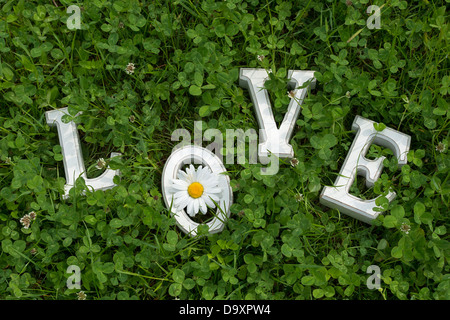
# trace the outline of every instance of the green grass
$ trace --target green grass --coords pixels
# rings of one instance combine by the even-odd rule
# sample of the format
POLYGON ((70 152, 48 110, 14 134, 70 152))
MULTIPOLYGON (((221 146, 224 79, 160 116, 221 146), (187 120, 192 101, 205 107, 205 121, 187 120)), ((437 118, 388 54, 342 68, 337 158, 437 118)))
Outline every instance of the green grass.
POLYGON ((144 1, 48 1, 0 0, 0 299, 77 299, 80 290, 90 299, 386 299, 449 299, 449 169, 449 35, 447 1, 300 0, 296 1, 260 0, 214 2, 210 0, 144 1), (194 133, 194 121, 204 121, 203 128, 259 130, 249 93, 238 85, 239 68, 271 67, 274 77, 267 85, 277 121, 281 121, 288 105, 285 74, 292 69, 316 71, 317 85, 305 101, 291 141, 299 164, 294 168, 285 160, 276 176, 260 176, 261 164, 227 165, 234 197, 231 215, 222 233, 196 238, 188 237, 178 229, 162 199, 160 187, 163 167, 177 142, 170 141, 173 130, 185 128, 194 133), (373 188, 367 189, 358 177, 350 192, 368 200, 379 195, 384 213, 370 226, 319 204, 321 188, 334 182, 354 137, 350 125, 357 114, 412 136, 408 164, 399 169, 391 151, 372 145, 368 158, 386 156, 384 172, 373 188), (68 107, 77 124, 89 179, 102 173, 95 166, 98 158, 108 159, 110 152, 121 152, 123 157, 111 161, 109 166, 123 173, 112 190, 85 193, 84 181, 78 181, 72 198, 63 201, 64 171, 57 131, 45 124, 45 111, 68 107), (66 25, 68 5, 81 6, 81 30, 69 30, 66 25), (370 4, 381 5, 381 29, 368 29, 366 9, 370 4), (366 284, 370 264, 381 269, 381 290, 370 290, 366 284), (65 282, 73 274, 65 272, 70 265, 80 266, 82 289, 68 289, 65 282), (23 228, 19 220, 32 210, 38 214, 28 230, 23 228), (335 137, 328 151, 313 147, 326 135, 335 137), (390 188, 398 194, 391 204, 382 201, 390 188), (124 70, 129 62, 135 63, 136 71, 129 76, 124 70), (409 234, 401 231, 402 223, 410 226, 409 234), (304 199, 295 201, 300 192, 304 199))

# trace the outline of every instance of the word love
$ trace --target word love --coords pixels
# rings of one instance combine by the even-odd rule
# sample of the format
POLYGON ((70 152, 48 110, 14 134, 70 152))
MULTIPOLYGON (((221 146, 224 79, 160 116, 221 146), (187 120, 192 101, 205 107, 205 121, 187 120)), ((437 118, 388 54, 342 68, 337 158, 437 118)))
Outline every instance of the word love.
MULTIPOLYGON (((206 203, 211 208, 217 208, 214 218, 207 223, 210 234, 222 231, 229 215, 233 196, 229 178, 220 154, 211 152, 210 148, 202 148, 201 140, 195 139, 194 144, 175 147, 165 164, 162 176, 162 192, 165 203, 182 231, 192 236, 196 236, 199 225, 190 218, 201 209, 204 214, 206 203), (201 165, 197 178, 193 163, 201 165), (207 199, 200 197, 209 191, 211 196, 207 199), (185 166, 192 166, 185 172, 181 171, 185 166), (213 180, 215 185, 207 185, 213 180), (201 184, 202 177, 206 184, 201 184)), ((366 154, 372 144, 376 144, 389 148, 397 159, 400 166, 406 164, 411 137, 388 127, 378 132, 373 121, 356 115, 351 128, 356 135, 336 180, 332 186, 325 186, 320 195, 320 202, 325 205, 362 221, 369 223, 378 216, 376 199, 364 200, 350 194, 349 190, 357 175, 363 176, 366 180, 366 186, 371 187, 378 180, 383 169, 384 156, 373 160, 365 158, 366 154)), ((293 93, 286 113, 279 127, 275 121, 268 93, 264 86, 265 82, 269 77, 268 70, 257 68, 241 68, 239 84, 248 90, 253 104, 260 129, 257 157, 261 163, 270 165, 262 174, 277 174, 279 158, 294 158, 294 153, 290 140, 303 102, 309 89, 315 88, 314 71, 289 70, 288 75, 288 86, 293 93)), ((48 125, 57 127, 63 158, 66 180, 64 198, 68 198, 70 189, 74 186, 76 179, 83 178, 86 184, 94 190, 105 190, 115 186, 113 179, 119 172, 108 167, 102 175, 94 179, 87 178, 81 150, 80 141, 75 123, 71 121, 66 123, 62 121, 63 115, 68 114, 67 107, 46 112, 46 120, 48 125)), ((390 192, 386 197, 391 202, 395 197, 395 192, 390 192)), ((234 144, 227 143, 227 148, 233 149, 234 144)), ((121 155, 118 153, 111 153, 111 158, 121 155)), ((221 146, 215 150, 222 150, 221 146)))

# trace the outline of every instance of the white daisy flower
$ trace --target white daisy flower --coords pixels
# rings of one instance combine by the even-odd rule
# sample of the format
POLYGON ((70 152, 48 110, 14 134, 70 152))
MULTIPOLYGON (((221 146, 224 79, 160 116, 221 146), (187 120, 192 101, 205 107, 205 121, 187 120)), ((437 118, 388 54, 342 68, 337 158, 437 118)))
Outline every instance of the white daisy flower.
POLYGON ((213 174, 209 168, 200 166, 196 170, 192 164, 185 171, 179 170, 177 175, 178 179, 173 179, 169 191, 173 196, 173 205, 179 210, 187 209, 187 214, 193 218, 200 210, 204 214, 206 214, 208 208, 215 208, 215 202, 219 202, 222 189, 219 185, 220 183, 218 174, 213 174))

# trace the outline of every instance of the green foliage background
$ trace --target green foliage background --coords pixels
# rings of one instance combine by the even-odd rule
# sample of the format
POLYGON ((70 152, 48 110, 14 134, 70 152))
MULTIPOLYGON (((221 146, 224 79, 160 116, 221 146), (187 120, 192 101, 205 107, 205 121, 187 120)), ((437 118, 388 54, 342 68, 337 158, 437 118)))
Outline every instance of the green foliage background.
POLYGON ((82 289, 89 299, 450 299, 448 222, 449 218, 449 126, 448 1, 423 0, 413 1, 277 0, 217 1, 207 0, 143 1, 134 0, 50 1, 0 0, 0 299, 77 299, 78 289, 67 289, 68 265, 81 267, 82 289), (163 166, 176 142, 170 140, 173 129, 185 128, 192 132, 194 121, 204 120, 204 128, 259 130, 248 92, 239 86, 238 76, 240 67, 271 67, 273 76, 267 84, 277 121, 281 121, 288 103, 286 77, 288 69, 316 70, 317 85, 303 105, 291 143, 299 163, 295 168, 285 162, 276 176, 260 176, 261 165, 227 165, 235 195, 231 217, 221 233, 192 239, 181 232, 161 200, 160 183, 163 166), (383 213, 371 226, 322 206, 318 201, 321 188, 334 182, 354 137, 350 125, 357 114, 412 136, 408 164, 399 169, 391 151, 372 145, 368 158, 386 156, 384 173, 372 189, 364 189, 364 179, 357 179, 351 193, 369 199, 378 196, 383 213), (45 111, 68 107, 78 125, 88 177, 96 177, 102 172, 94 167, 98 158, 108 159, 111 152, 121 152, 124 156, 108 163, 123 173, 112 190, 81 193, 87 189, 80 179, 68 200, 63 200, 64 173, 57 131, 45 124, 45 111), (372 4, 381 6, 381 29, 368 29, 366 8, 372 4), (366 269, 373 264, 381 269, 381 290, 368 290, 366 269), (80 5, 82 30, 67 29, 68 5, 80 5), (23 228, 19 219, 32 210, 38 215, 28 230, 23 228), (392 188, 398 195, 390 205, 383 196, 392 188), (124 70, 129 62, 135 63, 136 71, 129 76, 124 70), (399 230, 403 222, 411 227, 409 234, 399 230))

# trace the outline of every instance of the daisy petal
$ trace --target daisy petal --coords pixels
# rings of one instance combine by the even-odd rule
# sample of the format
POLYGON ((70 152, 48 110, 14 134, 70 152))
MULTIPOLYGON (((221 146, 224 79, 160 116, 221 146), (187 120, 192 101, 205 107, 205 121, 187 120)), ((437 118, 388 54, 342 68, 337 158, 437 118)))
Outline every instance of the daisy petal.
POLYGON ((209 179, 204 179, 202 182, 202 184, 206 187, 204 188, 208 188, 217 187, 219 184, 219 180, 217 178, 209 177, 207 178, 209 179))
POLYGON ((171 188, 178 190, 187 190, 187 189, 189 185, 186 181, 175 179, 172 180, 171 188))
POLYGON ((196 181, 196 172, 194 167, 191 163, 188 170, 187 168, 186 171, 188 175, 189 175, 192 180, 192 181, 196 181))
POLYGON ((194 215, 198 213, 199 209, 199 201, 200 200, 196 199, 193 201, 194 207, 194 213, 195 213, 194 215))
POLYGON ((214 188, 209 188, 205 190, 205 192, 210 193, 216 194, 220 194, 222 191, 222 189, 218 187, 212 187, 214 188))
POLYGON ((207 193, 206 196, 210 198, 212 198, 210 199, 216 202, 218 202, 220 198, 215 194, 209 193, 207 193))
POLYGON ((200 210, 203 214, 206 214, 207 212, 207 207, 205 202, 203 198, 199 198, 200 210))
POLYGON ((185 192, 181 191, 174 195, 174 205, 180 210, 184 209, 187 205, 189 201, 189 195, 185 192))
POLYGON ((188 177, 187 173, 181 170, 179 170, 177 174, 178 179, 185 181, 186 181, 188 177))
POLYGON ((195 216, 193 205, 194 202, 193 201, 189 201, 187 207, 187 214, 192 217, 194 217, 195 216))
POLYGON ((215 208, 215 204, 214 203, 209 197, 203 196, 202 197, 202 198, 207 206, 211 208, 215 208))

